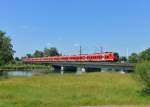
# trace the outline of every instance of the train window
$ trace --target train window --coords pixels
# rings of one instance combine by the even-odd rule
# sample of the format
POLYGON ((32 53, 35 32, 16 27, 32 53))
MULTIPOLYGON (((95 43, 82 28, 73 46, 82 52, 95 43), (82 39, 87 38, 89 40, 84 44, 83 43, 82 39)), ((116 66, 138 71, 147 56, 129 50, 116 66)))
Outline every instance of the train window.
POLYGON ((109 57, 110 56, 106 56, 104 57, 108 59, 109 57))

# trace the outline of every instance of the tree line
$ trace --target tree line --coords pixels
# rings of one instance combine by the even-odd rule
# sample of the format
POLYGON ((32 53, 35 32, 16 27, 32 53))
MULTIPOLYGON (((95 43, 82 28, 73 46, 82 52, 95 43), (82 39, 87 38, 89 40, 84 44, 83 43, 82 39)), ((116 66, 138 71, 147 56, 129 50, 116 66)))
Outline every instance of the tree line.
POLYGON ((139 53, 133 53, 129 56, 128 61, 134 63, 136 63, 146 61, 150 61, 150 48, 146 49, 143 51, 139 53))
POLYGON ((30 58, 33 57, 43 57, 54 56, 58 56, 62 55, 58 52, 57 48, 53 47, 49 48, 44 48, 44 50, 42 51, 38 50, 34 50, 36 51, 32 54, 30 53, 26 54, 26 57, 30 58))

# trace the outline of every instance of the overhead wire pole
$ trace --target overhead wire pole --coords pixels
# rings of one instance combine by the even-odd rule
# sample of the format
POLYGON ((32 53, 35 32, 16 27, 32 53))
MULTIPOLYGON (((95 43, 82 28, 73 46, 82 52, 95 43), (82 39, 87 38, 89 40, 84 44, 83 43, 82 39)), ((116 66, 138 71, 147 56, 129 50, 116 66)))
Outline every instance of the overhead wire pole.
POLYGON ((129 49, 127 47, 126 51, 126 55, 127 59, 129 55, 128 52, 129 54, 129 49))
POLYGON ((103 53, 103 47, 101 46, 100 48, 100 52, 103 53))
POLYGON ((81 60, 82 48, 80 44, 80 52, 79 50, 80 54, 80 67, 81 65, 81 60))
POLYGON ((97 51, 94 53, 98 52, 99 53, 103 53, 103 46, 96 45, 97 51))
POLYGON ((78 69, 77 67, 77 72, 80 73, 85 72, 85 68, 81 65, 82 59, 81 61, 82 55, 81 57, 82 53, 82 48, 80 44, 80 52, 79 50, 80 54, 80 61, 78 69))

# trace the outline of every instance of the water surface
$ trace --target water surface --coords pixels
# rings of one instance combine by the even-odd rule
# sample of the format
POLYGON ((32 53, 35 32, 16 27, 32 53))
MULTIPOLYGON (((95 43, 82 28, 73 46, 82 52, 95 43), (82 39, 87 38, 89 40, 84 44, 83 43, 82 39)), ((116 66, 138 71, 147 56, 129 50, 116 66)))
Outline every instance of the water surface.
POLYGON ((34 75, 39 75, 46 74, 49 72, 41 72, 27 71, 0 71, 0 77, 30 77, 34 75))

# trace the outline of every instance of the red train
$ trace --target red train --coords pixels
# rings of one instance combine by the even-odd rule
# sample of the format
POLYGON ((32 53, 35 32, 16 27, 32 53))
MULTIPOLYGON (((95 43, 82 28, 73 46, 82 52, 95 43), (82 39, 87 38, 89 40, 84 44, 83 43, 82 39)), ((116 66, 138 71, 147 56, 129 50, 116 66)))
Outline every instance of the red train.
POLYGON ((119 60, 119 56, 118 53, 108 52, 104 52, 104 53, 88 54, 75 55, 69 56, 53 56, 47 57, 31 58, 24 58, 23 61, 26 62, 40 62, 44 61, 42 62, 49 61, 104 61, 111 62, 115 62, 119 60))

